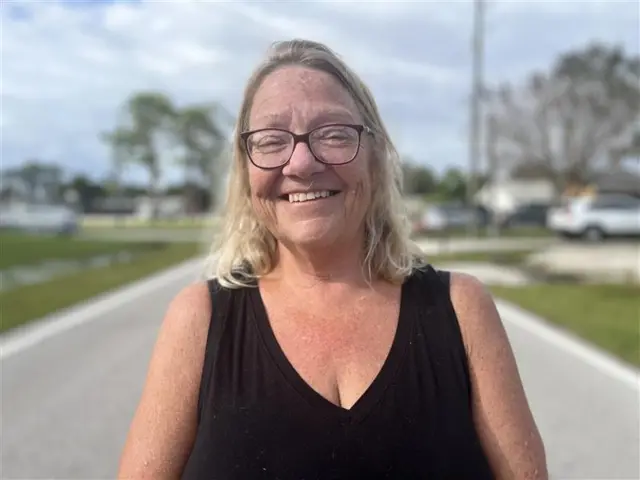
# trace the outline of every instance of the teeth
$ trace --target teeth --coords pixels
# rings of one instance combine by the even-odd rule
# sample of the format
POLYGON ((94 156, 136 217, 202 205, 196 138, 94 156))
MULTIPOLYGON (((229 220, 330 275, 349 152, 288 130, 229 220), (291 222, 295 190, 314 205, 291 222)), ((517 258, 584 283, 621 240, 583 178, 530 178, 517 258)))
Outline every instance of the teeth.
POLYGON ((318 192, 299 193, 289 194, 289 199, 290 203, 304 202, 307 201, 319 198, 323 198, 331 196, 331 193, 328 191, 316 191, 318 192))

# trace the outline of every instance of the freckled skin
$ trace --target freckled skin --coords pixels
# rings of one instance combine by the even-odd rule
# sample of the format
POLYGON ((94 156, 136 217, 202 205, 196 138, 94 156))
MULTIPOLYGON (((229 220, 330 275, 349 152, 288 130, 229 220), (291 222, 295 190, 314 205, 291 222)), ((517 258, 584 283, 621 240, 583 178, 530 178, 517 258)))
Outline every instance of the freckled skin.
MULTIPOLYGON (((305 144, 298 144, 290 161, 284 168, 267 172, 249 164, 249 178, 251 190, 251 199, 257 216, 276 236, 282 243, 308 248, 329 246, 361 234, 362 223, 371 194, 369 139, 363 134, 360 151, 354 161, 346 165, 330 166, 317 162, 305 144), (292 189, 306 191, 312 189, 341 190, 340 195, 303 208, 278 199, 279 195, 292 189)), ((343 86, 329 74, 311 69, 290 66, 281 68, 267 76, 254 97, 249 122, 249 129, 272 127, 284 128, 296 133, 303 133, 323 124, 336 123, 364 124, 355 102, 343 86)))

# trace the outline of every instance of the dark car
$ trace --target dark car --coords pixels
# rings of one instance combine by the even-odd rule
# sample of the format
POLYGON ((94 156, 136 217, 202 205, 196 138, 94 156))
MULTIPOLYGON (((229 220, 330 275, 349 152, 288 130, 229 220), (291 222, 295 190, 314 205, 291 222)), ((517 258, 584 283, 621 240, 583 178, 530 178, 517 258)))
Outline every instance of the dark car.
POLYGON ((546 227, 547 219, 547 213, 551 205, 542 203, 536 204, 533 203, 520 206, 513 212, 504 219, 501 226, 504 228, 517 227, 546 227))

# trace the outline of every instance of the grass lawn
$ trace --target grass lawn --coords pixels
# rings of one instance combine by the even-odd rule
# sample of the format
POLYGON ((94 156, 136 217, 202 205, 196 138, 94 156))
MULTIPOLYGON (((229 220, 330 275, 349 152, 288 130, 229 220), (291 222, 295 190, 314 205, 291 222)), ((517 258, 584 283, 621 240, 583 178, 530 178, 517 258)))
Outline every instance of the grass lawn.
POLYGON ((486 252, 459 252, 449 254, 445 253, 428 256, 429 261, 435 264, 444 263, 467 262, 492 263, 502 265, 521 265, 527 257, 534 252, 531 250, 516 251, 486 252))
POLYGON ((607 350, 632 364, 640 366, 640 286, 635 285, 553 284, 539 284, 522 287, 491 286, 491 290, 496 296, 516 304, 560 326, 568 329, 587 340, 607 350))
POLYGON ((181 229, 199 229, 212 227, 220 223, 219 219, 214 217, 184 217, 172 219, 163 219, 151 220, 125 217, 123 218, 117 218, 114 216, 104 216, 104 219, 97 216, 87 216, 82 219, 82 228, 98 229, 103 228, 134 229, 140 228, 181 229))
POLYGON ((97 295, 142 278, 193 257, 201 252, 199 243, 176 243, 174 244, 157 244, 143 253, 139 253, 132 262, 91 269, 67 275, 42 283, 20 287, 6 292, 0 292, 0 333, 58 310, 66 308, 97 295))
POLYGON ((95 228, 84 228, 77 236, 86 240, 113 242, 113 241, 124 242, 154 241, 171 242, 177 241, 200 242, 205 241, 214 235, 213 227, 203 228, 148 228, 144 227, 116 228, 105 227, 95 228))
MULTIPOLYGON (((87 241, 73 237, 64 237, 22 234, 16 233, 1 233, 0 238, 0 270, 20 265, 35 265, 50 260, 82 260, 104 254, 113 254, 125 251, 135 253, 143 250, 147 251, 155 246, 146 245, 134 242, 128 243, 118 243, 106 241, 87 241)), ((161 243, 154 247, 159 249, 161 243)))
MULTIPOLYGON (((502 230, 497 238, 542 238, 553 237, 555 236, 554 232, 541 227, 515 227, 502 230)), ((471 236, 466 228, 458 228, 445 231, 428 231, 423 234, 426 238, 460 238, 471 237, 471 236)), ((480 238, 488 238, 492 236, 489 230, 481 228, 475 237, 480 238)))

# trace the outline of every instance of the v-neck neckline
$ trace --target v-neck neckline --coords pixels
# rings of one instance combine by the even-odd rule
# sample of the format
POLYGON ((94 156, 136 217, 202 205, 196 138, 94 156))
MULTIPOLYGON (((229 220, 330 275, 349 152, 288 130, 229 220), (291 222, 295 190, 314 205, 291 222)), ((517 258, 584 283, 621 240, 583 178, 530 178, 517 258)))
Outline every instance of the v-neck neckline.
POLYGON ((314 389, 299 373, 288 359, 276 337, 268 317, 265 303, 258 285, 252 288, 253 304, 256 309, 254 317, 256 325, 264 343, 274 362, 281 372, 288 384, 314 408, 331 416, 336 416, 341 420, 354 422, 363 419, 380 400, 396 374, 406 351, 411 329, 411 317, 407 311, 409 285, 410 277, 401 285, 400 304, 396 328, 389 352, 380 370, 364 392, 350 408, 345 408, 330 401, 314 389))

